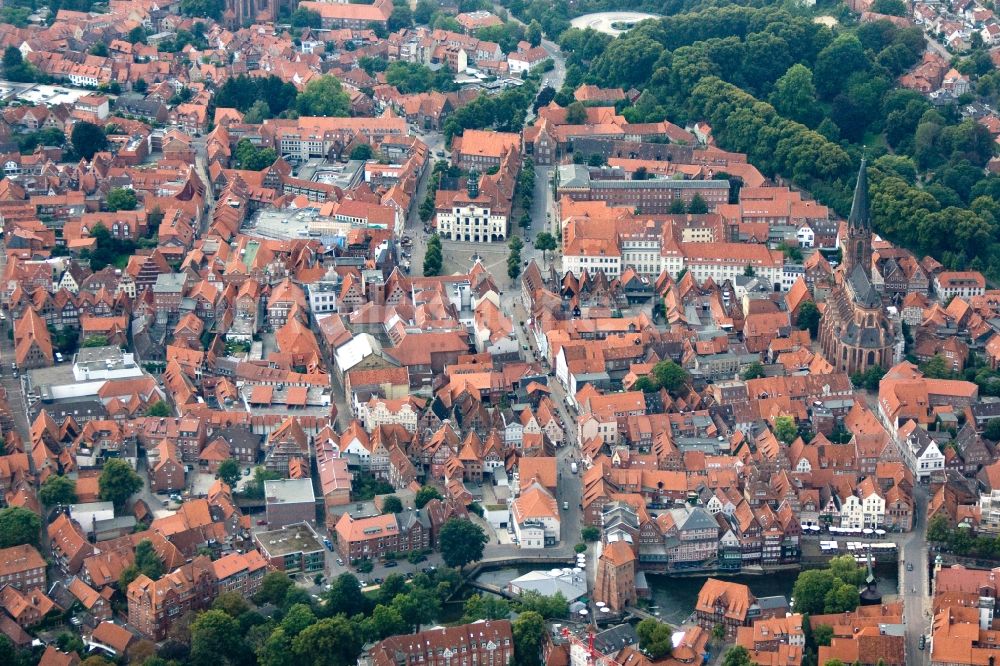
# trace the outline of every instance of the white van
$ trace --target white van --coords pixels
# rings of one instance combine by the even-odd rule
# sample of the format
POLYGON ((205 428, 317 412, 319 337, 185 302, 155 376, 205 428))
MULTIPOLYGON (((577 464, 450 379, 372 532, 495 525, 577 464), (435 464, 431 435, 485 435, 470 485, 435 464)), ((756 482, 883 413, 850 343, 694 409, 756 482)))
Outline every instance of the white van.
POLYGON ((571 471, 574 475, 578 472, 578 466, 576 462, 572 462, 571 465, 571 471))

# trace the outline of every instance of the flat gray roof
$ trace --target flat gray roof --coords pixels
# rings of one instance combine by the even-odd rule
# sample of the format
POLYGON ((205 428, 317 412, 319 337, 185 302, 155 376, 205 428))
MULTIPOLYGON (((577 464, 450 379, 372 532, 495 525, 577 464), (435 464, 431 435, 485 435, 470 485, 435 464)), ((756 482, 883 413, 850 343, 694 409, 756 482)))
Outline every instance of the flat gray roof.
POLYGON ((260 532, 255 535, 257 541, 263 550, 271 557, 281 557, 296 553, 310 553, 322 551, 324 547, 314 530, 306 523, 300 523, 275 530, 260 532))
POLYGON ((84 347, 78 350, 75 360, 77 364, 84 364, 98 362, 105 362, 109 360, 115 360, 122 361, 125 354, 118 346, 112 346, 93 347, 84 347))
POLYGON ((264 482, 264 493, 268 504, 275 503, 309 503, 316 502, 311 479, 305 479, 292 479, 270 480, 264 482))

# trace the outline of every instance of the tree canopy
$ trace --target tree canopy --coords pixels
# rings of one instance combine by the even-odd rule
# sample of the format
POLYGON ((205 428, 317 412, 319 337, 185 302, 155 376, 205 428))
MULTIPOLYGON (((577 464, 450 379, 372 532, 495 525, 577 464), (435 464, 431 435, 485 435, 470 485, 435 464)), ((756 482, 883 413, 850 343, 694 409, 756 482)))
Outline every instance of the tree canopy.
POLYGON ((233 458, 228 458, 219 464, 216 475, 220 480, 234 490, 240 478, 241 473, 239 461, 233 458))
POLYGON ((748 380, 761 378, 765 376, 765 369, 763 364, 759 361, 754 361, 745 368, 741 374, 741 378, 745 381, 748 380))
MULTIPOLYGON (((158 400, 148 407, 145 414, 147 416, 163 418, 171 416, 171 411, 169 406, 164 400, 158 400)), ((104 343, 106 346, 107 340, 105 337, 104 343)))
POLYGON ((54 475, 46 479, 39 492, 39 499, 47 506, 53 506, 61 504, 71 504, 76 503, 77 499, 76 490, 76 484, 74 480, 66 476, 54 475))
POLYGON ((293 27, 304 28, 318 28, 322 27, 322 18, 319 13, 299 6, 292 14, 291 21, 293 27))
POLYGON ((439 536, 440 548, 443 559, 448 566, 459 567, 481 559, 485 545, 489 540, 481 526, 468 520, 453 518, 447 521, 442 528, 439 536))
POLYGON ((191 659, 193 663, 209 666, 214 664, 229 663, 231 658, 240 651, 240 630, 236 620, 223 611, 212 609, 199 614, 191 626, 191 659))
POLYGON ((808 330, 813 338, 816 338, 821 317, 817 305, 811 300, 806 300, 800 305, 796 320, 797 327, 802 330, 808 330))
POLYGON ((681 366, 670 360, 657 362, 648 376, 640 378, 632 388, 648 392, 654 392, 662 388, 675 395, 689 382, 689 375, 681 366))
POLYGON ((513 624, 512 629, 514 644, 514 660, 517 666, 539 666, 540 662, 542 644, 546 634, 546 627, 544 619, 541 615, 533 611, 527 611, 520 614, 513 624))
POLYGON ((296 108, 301 115, 306 116, 341 117, 349 116, 350 98, 343 89, 339 80, 330 75, 324 75, 310 81, 299 95, 296 101, 296 108))
POLYGON ((658 660, 670 655, 673 647, 672 639, 673 629, 668 625, 653 619, 648 618, 641 621, 635 628, 640 640, 640 647, 654 661, 658 660))
POLYGON ((224 0, 181 0, 180 7, 180 11, 183 15, 198 18, 211 18, 217 21, 221 20, 225 5, 224 0))
POLYGON ((804 571, 799 574, 793 587, 796 611, 801 613, 818 614, 838 613, 853 610, 860 602, 858 587, 864 579, 863 571, 852 556, 843 556, 831 559, 826 569, 821 569, 804 571))
POLYGON ((122 210, 129 211, 135 209, 138 203, 137 197, 134 191, 130 188, 117 188, 110 191, 107 196, 105 201, 105 205, 109 211, 114 212, 122 210))
POLYGON ((371 146, 367 144, 360 144, 354 147, 350 154, 350 159, 355 160, 369 160, 374 156, 374 152, 371 146))
POLYGON ((96 153, 106 149, 108 145, 108 141, 103 129, 95 124, 85 121, 79 121, 74 123, 71 135, 71 142, 75 151, 86 160, 90 161, 96 153))
POLYGON ((389 495, 383 499, 382 508, 382 514, 399 513, 404 509, 401 499, 394 495, 389 495))
POLYGON ((441 92, 446 92, 456 89, 451 73, 445 68, 434 71, 422 64, 398 60, 389 64, 385 70, 386 81, 397 88, 401 93, 408 94, 428 92, 434 90, 441 92))
POLYGON ((37 513, 22 507, 8 507, 0 511, 0 548, 7 548, 23 544, 38 545, 41 526, 41 521, 37 513))
POLYGON ((751 666, 753 663, 749 652, 744 646, 736 645, 728 649, 723 657, 722 666, 751 666))
POLYGON ((510 603, 506 600, 491 594, 474 594, 465 601, 463 609, 463 621, 468 623, 483 619, 488 620, 506 619, 510 615, 511 609, 510 603))
POLYGON ((254 598, 255 603, 260 604, 280 604, 283 600, 288 590, 293 584, 290 578, 283 571, 272 571, 265 574, 260 587, 254 598))
POLYGON ((775 418, 773 431, 776 437, 785 444, 791 444, 798 436, 798 429, 793 417, 782 415, 775 418))
POLYGON ((143 539, 136 545, 134 561, 135 565, 141 573, 153 580, 157 580, 164 574, 164 564, 162 560, 155 550, 152 543, 149 539, 143 539))
POLYGON ((436 233, 431 235, 427 242, 424 256, 423 271, 424 276, 435 276, 440 274, 443 266, 443 257, 440 236, 436 233))
MULTIPOLYGON (((29 63, 23 60, 20 50, 15 46, 9 46, 4 50, 3 61, 3 65, 4 77, 9 80, 17 82, 31 82, 35 81, 38 74, 37 70, 29 63)), ((12 10, 17 8, 9 7, 5 7, 4 10, 12 10)), ((5 19, 9 17, 1 17, 5 19)))
POLYGON ((443 499, 443 497, 436 487, 424 485, 416 493, 414 502, 417 509, 422 509, 431 499, 443 499))
MULTIPOLYGON (((217 107, 235 108, 244 114, 257 104, 263 103, 266 107, 266 114, 261 119, 277 116, 294 107, 298 93, 294 85, 272 75, 265 77, 252 77, 242 74, 238 76, 227 78, 217 91, 214 100, 217 107)), ((261 112, 259 106, 256 114, 261 112)))
POLYGON ((143 481, 126 461, 117 458, 106 461, 98 481, 99 489, 99 495, 102 500, 113 502, 118 507, 123 507, 129 498, 143 487, 143 481))
POLYGON ((253 171, 260 171, 273 165, 278 156, 274 148, 257 147, 247 139, 241 139, 237 144, 234 156, 237 168, 253 171))

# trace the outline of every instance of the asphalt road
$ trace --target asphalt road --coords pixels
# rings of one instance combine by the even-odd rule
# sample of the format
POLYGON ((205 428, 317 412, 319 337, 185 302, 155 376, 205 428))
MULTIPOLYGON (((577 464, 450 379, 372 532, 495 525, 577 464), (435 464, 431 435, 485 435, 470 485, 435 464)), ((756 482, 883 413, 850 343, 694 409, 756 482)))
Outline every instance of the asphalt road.
MULTIPOLYGON (((14 423, 26 446, 30 448, 30 424, 24 397, 24 392, 20 377, 14 377, 11 366, 14 359, 14 347, 12 339, 7 336, 13 325, 13 320, 7 314, 7 319, 0 321, 0 384, 6 389, 8 404, 13 415, 14 423)), ((0 276, 6 273, 7 257, 5 245, 0 241, 0 276)))
POLYGON ((929 633, 931 607, 928 548, 925 536, 928 498, 926 486, 918 483, 914 488, 915 519, 913 529, 898 541, 900 548, 900 593, 904 601, 904 620, 907 664, 928 664, 930 656, 929 648, 921 651, 919 647, 920 636, 929 633), (912 564, 912 572, 908 569, 912 564))
POLYGON ((207 164, 206 139, 202 136, 193 139, 193 145, 195 149, 195 166, 196 172, 204 184, 205 192, 204 200, 205 204, 205 212, 200 229, 199 236, 204 236, 208 229, 211 222, 215 204, 215 198, 210 179, 208 175, 207 164))

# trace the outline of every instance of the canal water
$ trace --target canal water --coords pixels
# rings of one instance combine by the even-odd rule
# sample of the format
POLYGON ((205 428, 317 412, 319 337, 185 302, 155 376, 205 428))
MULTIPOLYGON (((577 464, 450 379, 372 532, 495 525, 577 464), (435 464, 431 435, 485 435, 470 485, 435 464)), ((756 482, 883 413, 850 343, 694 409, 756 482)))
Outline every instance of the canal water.
MULTIPOLYGON (((651 589, 653 609, 663 621, 676 626, 684 623, 694 610, 699 592, 707 576, 679 577, 646 574, 651 589)), ((766 575, 716 576, 747 585, 756 597, 783 595, 790 598, 797 572, 789 571, 766 575)), ((898 593, 898 570, 895 564, 877 565, 875 572, 878 579, 878 589, 887 599, 898 593)), ((483 572, 477 580, 503 587, 511 580, 532 570, 530 567, 500 569, 483 572)))
MULTIPOLYGON (((652 610, 664 621, 675 626, 684 623, 694 610, 699 592, 707 577, 676 577, 646 574, 652 593, 652 603, 657 607, 652 610)), ((797 572, 792 571, 766 575, 743 575, 719 578, 747 585, 755 597, 762 597, 782 595, 790 599, 797 572)), ((897 594, 898 570, 894 564, 876 567, 875 573, 878 579, 878 588, 884 597, 897 594)))

